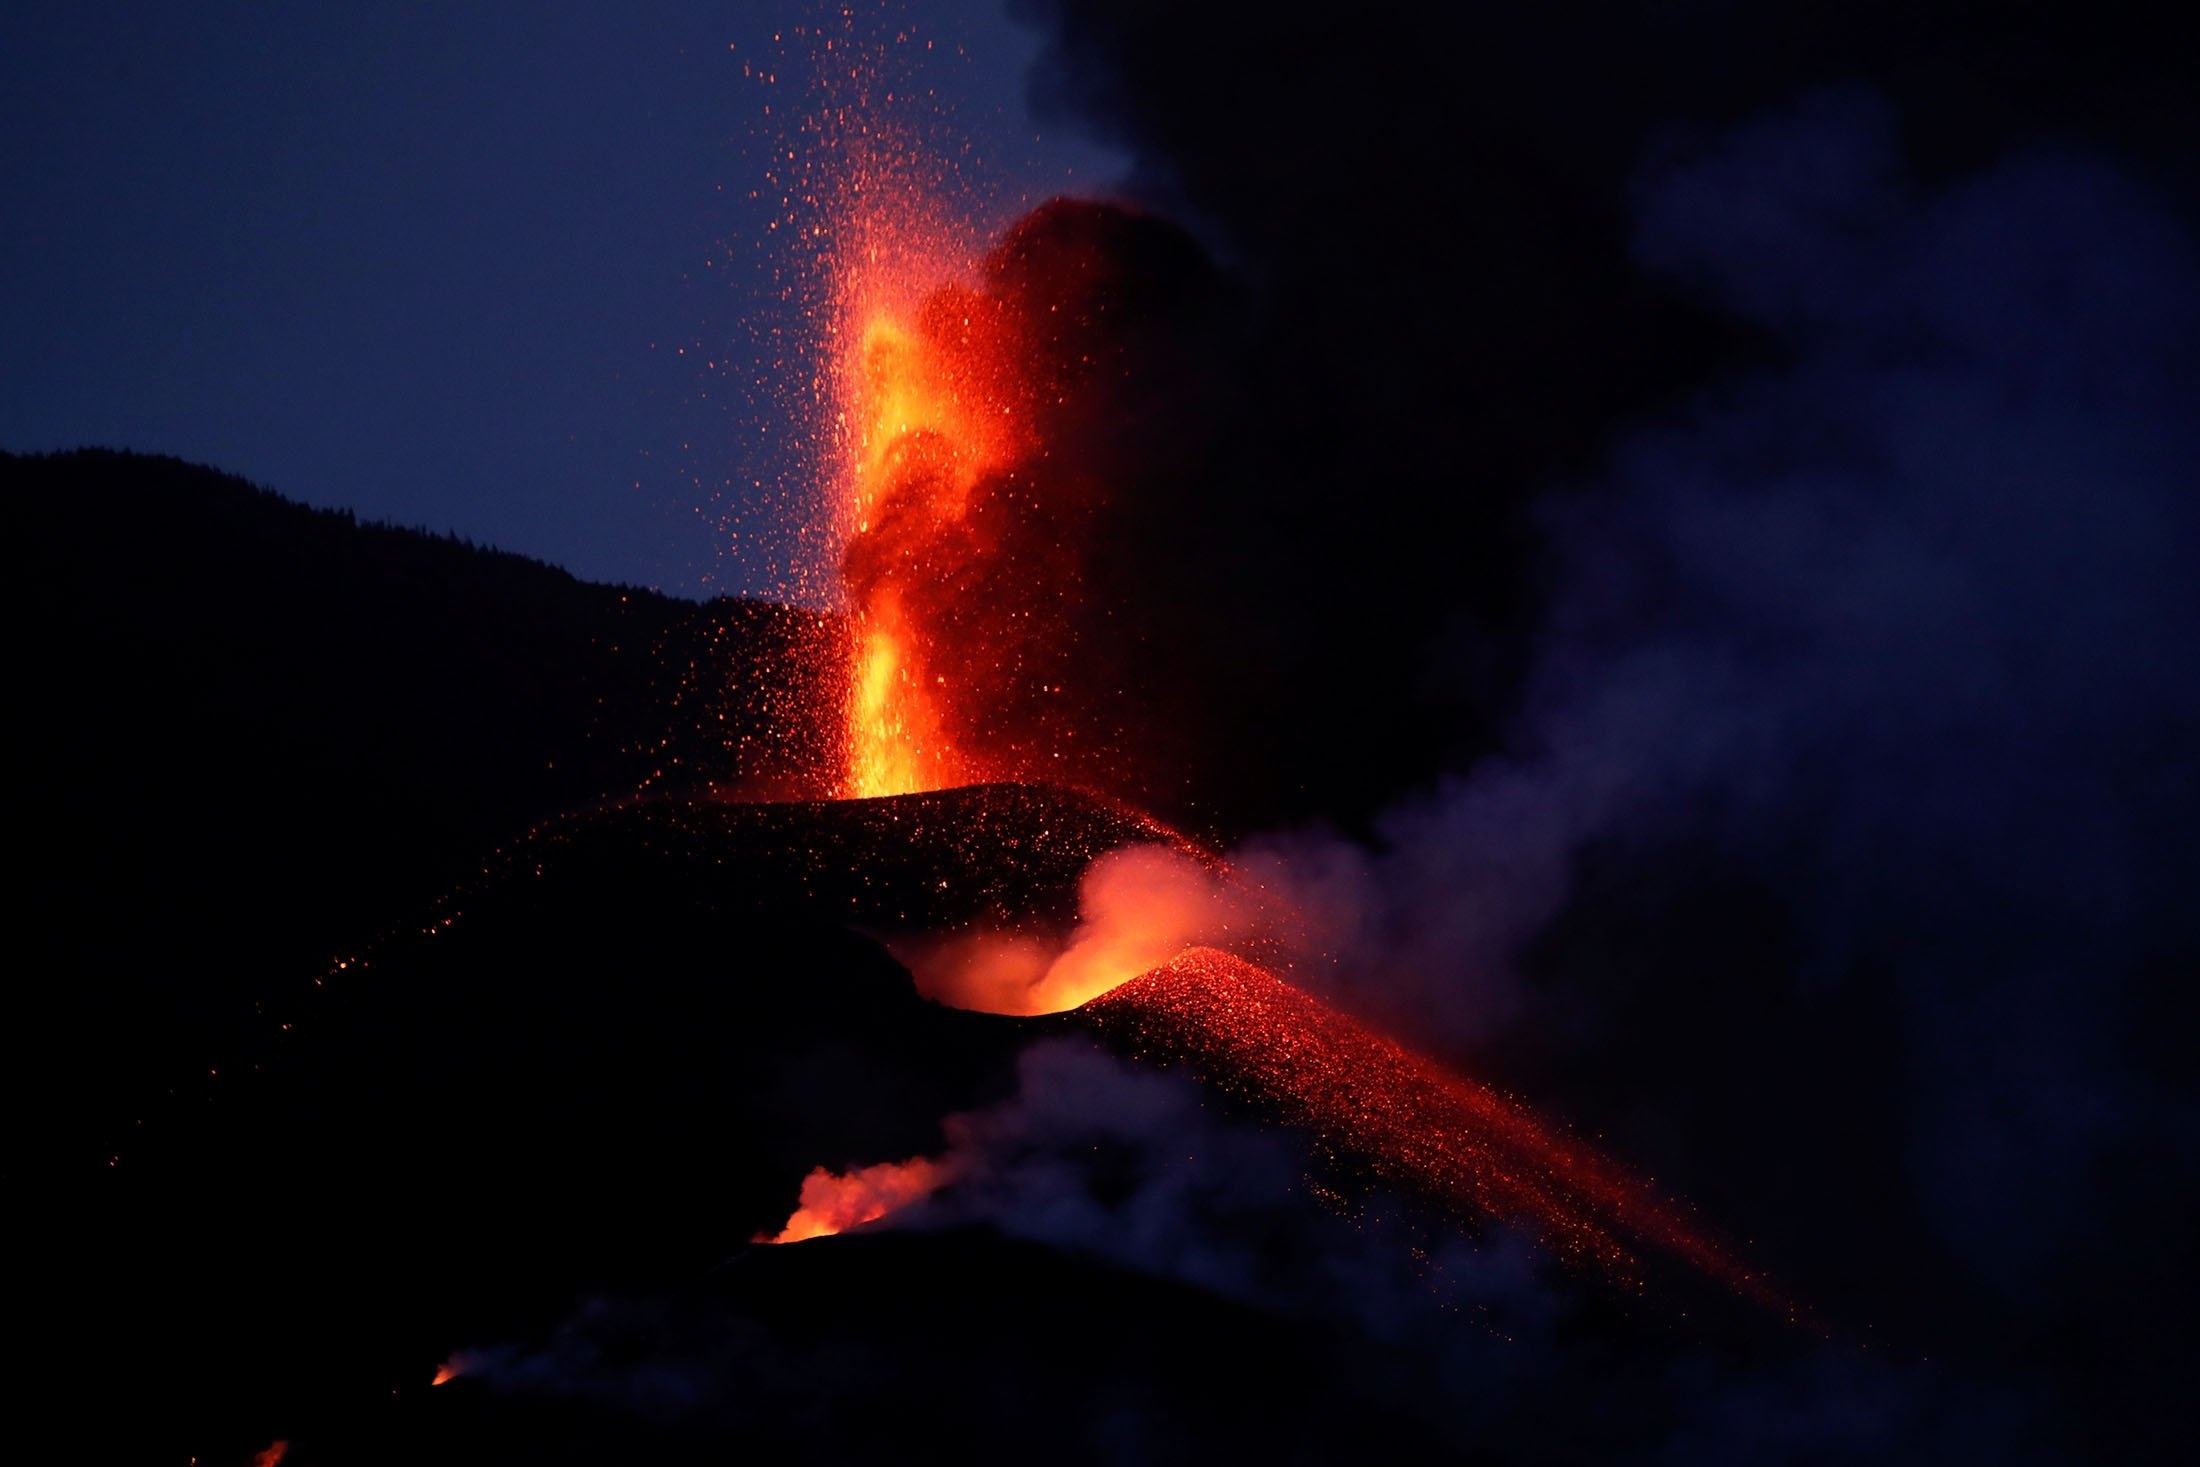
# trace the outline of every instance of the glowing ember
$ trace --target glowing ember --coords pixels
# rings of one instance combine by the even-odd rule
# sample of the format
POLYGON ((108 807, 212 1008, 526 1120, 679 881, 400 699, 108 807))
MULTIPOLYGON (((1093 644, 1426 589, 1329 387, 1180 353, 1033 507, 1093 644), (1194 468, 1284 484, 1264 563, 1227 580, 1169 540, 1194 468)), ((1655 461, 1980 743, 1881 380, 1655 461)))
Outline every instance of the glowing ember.
POLYGON ((790 1243, 836 1234, 875 1220, 926 1197, 948 1180, 948 1169, 940 1162, 920 1157, 897 1163, 882 1163, 839 1175, 823 1167, 816 1168, 803 1180, 798 1207, 777 1235, 761 1234, 751 1241, 773 1244, 790 1243))
POLYGON ((1643 1281, 1636 1241, 1682 1260, 1727 1287, 1762 1304, 1790 1310, 1763 1280, 1697 1231, 1646 1183, 1547 1126, 1524 1107, 1342 1015, 1262 969, 1215 949, 1195 949, 1084 1006, 1079 1013, 1153 1063, 1180 1064, 1287 1123, 1304 1126, 1332 1153, 1463 1216, 1506 1220, 1528 1226, 1561 1254, 1637 1288, 1643 1281))

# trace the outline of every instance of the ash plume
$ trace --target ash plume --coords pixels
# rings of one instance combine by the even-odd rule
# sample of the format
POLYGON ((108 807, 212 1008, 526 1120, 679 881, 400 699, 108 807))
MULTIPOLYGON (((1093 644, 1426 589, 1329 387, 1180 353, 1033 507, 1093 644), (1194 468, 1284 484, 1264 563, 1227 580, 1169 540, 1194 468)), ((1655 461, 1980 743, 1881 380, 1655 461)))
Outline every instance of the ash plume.
POLYGON ((2200 867, 2200 695, 2185 663, 2200 638, 2196 333, 2200 275, 2190 237, 2150 189, 2106 158, 2069 147, 2029 151, 1942 186, 1921 185, 1902 162, 1899 118, 1882 97, 1854 90, 1822 94, 1647 169, 1636 190, 1635 258, 1765 333, 1775 357, 1622 438, 1604 474, 1537 504, 1554 586, 1503 748, 1377 819, 1369 844, 1310 833, 1261 840, 1238 863, 1311 915, 1319 951, 1297 973, 1341 1000, 1574 1105, 1719 1215, 1762 1238, 1803 1291, 1845 1296, 1903 1339, 2029 1377, 2025 1355, 2066 1326, 2118 1343, 2064 1372, 2033 1411, 2074 1443, 2104 1411, 2149 1446, 2144 1401, 2166 1384, 2156 1343, 2177 1328, 2173 1227, 2195 1197, 2192 1083, 2152 1034, 2190 1032, 2190 989, 2172 978, 2200 949, 2186 892, 2200 867))
POLYGON ((1675 1459, 1995 1455, 2175 1459, 2177 1431, 2160 1412, 2189 1299, 2176 1239, 2200 1192, 2196 1099, 2170 1036, 2191 1032, 2195 777, 2194 400, 2199 107, 2137 8, 2046 3, 1984 18, 1961 6, 1412 11, 1385 25, 1209 8, 1029 0, 1051 43, 1035 95, 1134 153, 1138 196, 1187 221, 1244 284, 1245 407, 1202 424, 1213 504, 1263 504, 1246 525, 1217 629, 1258 620, 1297 653, 1284 667, 1215 655, 1218 686, 1293 686, 1319 707, 1252 758, 1284 795, 1209 807, 1238 843, 1232 863, 1310 917, 1293 978, 1570 1113, 1744 1235, 1807 1297, 1843 1300, 1857 1328, 1953 1365, 1920 1375, 1845 1365, 1705 1386, 1706 1425, 1668 1441, 1675 1459))
POLYGON ((2112 154, 2188 223, 2200 217, 2200 104, 2141 6, 2046 0, 1986 12, 1961 4, 1626 7, 1581 3, 1524 8, 1406 5, 1381 20, 1227 1, 1191 11, 1155 0, 1015 0, 1048 43, 1031 88, 1034 107, 1131 153, 1135 196, 1193 228, 1239 280, 1237 400, 1204 405, 1190 437, 1162 440, 1161 461, 1194 464, 1157 561, 1200 569, 1148 584, 1184 613, 1175 639, 1147 639, 1155 658, 1207 664, 1208 693, 1262 704, 1198 798, 1215 824, 1235 834, 1287 819, 1329 819, 1356 833, 1421 781, 1494 751, 1524 681, 1548 580, 1541 501, 1550 485, 1595 474, 1618 427, 1663 415, 1782 349, 1758 324, 1641 267, 1630 238, 1632 191, 1646 159, 1683 154, 1814 87, 1860 82, 1887 96, 1903 120, 1903 158, 1928 188, 1978 172, 2013 150, 2063 138, 2112 154))

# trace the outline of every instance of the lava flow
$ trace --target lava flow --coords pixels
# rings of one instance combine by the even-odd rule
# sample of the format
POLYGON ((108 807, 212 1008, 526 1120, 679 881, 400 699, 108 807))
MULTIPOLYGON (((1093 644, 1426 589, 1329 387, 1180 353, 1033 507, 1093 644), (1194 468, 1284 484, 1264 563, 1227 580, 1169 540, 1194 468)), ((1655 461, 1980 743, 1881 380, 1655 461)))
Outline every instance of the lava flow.
POLYGON ((1182 1066, 1279 1120, 1307 1128, 1327 1151, 1460 1216, 1525 1224, 1560 1254, 1636 1288, 1644 1281, 1635 1239, 1679 1259, 1737 1293, 1773 1308, 1793 1311, 1764 1281, 1680 1217, 1648 1184, 1552 1128, 1516 1102, 1381 1035, 1255 965, 1213 948, 1196 948, 1084 1005, 1079 1015, 1150 1063, 1182 1066))
MULTIPOLYGON (((1113 971, 1104 991, 1074 1009, 1074 1016, 1145 1063, 1184 1068, 1272 1121, 1305 1129, 1329 1158, 1461 1221, 1523 1226, 1562 1258, 1634 1291, 1647 1287, 1646 1251, 1676 1260, 1742 1297, 1797 1319, 1799 1311, 1759 1275, 1696 1227, 1646 1181, 1555 1128, 1518 1102, 1381 1034, 1254 964, 1215 948, 1194 946, 1146 972, 1113 971)), ((948 1163, 917 1158, 836 1174, 819 1167, 804 1181, 799 1208, 777 1234, 759 1235, 756 1242, 795 1242, 880 1219, 956 1180, 948 1163)))

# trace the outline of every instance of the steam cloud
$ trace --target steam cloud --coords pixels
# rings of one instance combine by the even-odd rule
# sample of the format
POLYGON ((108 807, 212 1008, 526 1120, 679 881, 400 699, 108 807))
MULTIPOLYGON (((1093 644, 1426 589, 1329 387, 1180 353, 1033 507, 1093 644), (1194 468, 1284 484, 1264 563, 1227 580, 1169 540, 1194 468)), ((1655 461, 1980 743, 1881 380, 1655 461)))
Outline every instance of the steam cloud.
POLYGON ((839 1175, 824 1167, 815 1168, 803 1181, 798 1208, 778 1232, 758 1235, 755 1241, 762 1243, 790 1243, 846 1231, 892 1213, 929 1194, 951 1175, 950 1168, 921 1157, 898 1163, 878 1163, 839 1175))
POLYGON ((1296 976, 1416 1042, 1575 1108, 1577 1116, 1742 1233, 1799 1289, 1965 1367, 1925 1376, 1825 1363, 1708 1384, 1684 1443, 1697 1459, 1785 1450, 1818 1427, 1920 1457, 2068 1425, 2069 1396, 2038 1395, 2022 1410, 2001 1386, 2056 1317, 2122 1342, 2058 1387, 2143 1413, 2177 1314, 2155 1283, 2172 1275, 2196 1155, 2189 1080, 2156 1034, 2191 1032, 2191 997, 2171 976, 2200 952, 2200 921, 2182 895, 2200 870, 2196 589, 2200 275, 2189 238, 2144 185, 2094 153, 2035 147, 1945 183, 1917 183, 1904 163, 1898 116, 1877 94, 1823 91, 1745 128, 1662 153, 1635 190, 1635 261, 1762 334, 1761 361, 1619 440, 1605 468, 1535 506, 1553 585, 1501 748, 1374 820, 1365 841, 1307 829, 1256 839, 1231 857, 1247 884, 1307 918, 1285 941, 1296 976))
MULTIPOLYGON (((1417 1229, 1391 1199, 1375 1198, 1350 1217, 1328 1211, 1309 1196, 1306 1155, 1288 1138, 1216 1115, 1192 1081, 1123 1063, 1078 1040, 1048 1040, 1029 1047, 1019 1063, 1017 1092, 997 1105, 947 1120, 948 1148, 930 1164, 945 1185, 870 1225, 907 1233, 977 1228, 1184 1284, 1253 1307, 1277 1329, 1310 1322, 1344 1343, 1331 1369, 1403 1419, 1423 1420, 1455 1448, 1596 1458, 1649 1437, 1670 1440, 1673 1461, 1765 1460, 1762 1452, 1882 1454, 1908 1440, 2004 1445, 2003 1461, 2026 1461, 2005 1399, 1806 1341, 1793 1353, 1742 1371, 1707 1348, 1683 1347, 1614 1400, 1602 1351, 1569 1342, 1568 1322, 1584 1301, 1522 1238, 1500 1231, 1478 1242, 1417 1229), (1586 1390, 1603 1392, 1600 1412, 1577 1409, 1586 1390)), ((822 1410, 869 1385, 928 1381, 927 1392, 977 1390, 958 1362, 903 1356, 869 1362, 879 1380, 852 1375, 857 1359, 818 1345, 814 1323, 792 1331, 737 1313, 714 1312, 701 1322, 661 1301, 631 1298, 592 1300, 544 1342, 464 1351, 456 1371, 497 1392, 541 1392, 688 1424, 716 1417, 738 1431, 753 1400, 783 1414, 805 1400, 822 1410)), ((1134 1424, 1141 1436, 1171 1431, 1167 1419, 1134 1424)), ((1090 1450, 1064 1422, 1064 1450, 1090 1450)))
MULTIPOLYGON (((1675 1459, 1781 1454, 1815 1438, 1894 1456, 2006 1449, 2071 1406, 2054 1393, 2021 1407, 2001 1385, 2053 1317, 2126 1342, 2059 1387, 2133 1411, 2167 1383, 2153 1341, 2175 1333, 2175 1309, 2151 1282, 2173 1275, 2197 1137, 2188 1080, 2156 1034, 2191 1032, 2191 998, 2170 976, 2200 951, 2200 921, 2182 895, 2200 870, 2196 589, 2200 276, 2189 237, 2147 187, 2097 153, 2033 147, 1948 181, 1919 183, 1905 164, 1899 116, 1872 91, 1826 90, 1734 132, 1663 150, 1635 186, 1634 261, 1760 334, 1760 361, 1620 439, 1603 469, 1535 503, 1552 587, 1500 748, 1374 820, 1368 840, 1305 829, 1256 839, 1231 856, 1247 887, 1273 900, 1244 909, 1202 872, 1160 860, 1136 869, 1159 920, 1139 941, 1281 941, 1297 977, 1409 1038, 1578 1108, 1578 1115, 1769 1250, 1777 1272, 1965 1368, 1923 1375, 1835 1360, 1705 1382, 1675 1459)), ((1093 932, 1119 926, 1097 901, 1093 932)))
POLYGON ((1948 1330, 1943 1297, 1892 1281, 1937 1276, 1976 1313, 1967 1346, 1990 1358, 2058 1312, 2133 1343, 2083 1389, 2138 1400, 2160 1368, 2144 1341, 2172 1322, 2138 1280, 2176 1271, 2162 1216, 2177 1211, 2196 1151, 2189 1083, 2146 1032, 2190 1032, 2190 993, 2168 975, 2200 951, 2189 887, 2200 866, 2200 694, 2189 660, 2200 639, 2200 431, 2200 273, 2190 241, 2148 191, 2101 158, 2070 150, 2024 152, 1941 189, 1908 180, 1893 111, 1872 93, 1831 91, 1650 170, 1637 192, 1636 258, 1765 331, 1778 363, 1731 380, 1620 444, 1604 477, 1541 504, 1558 585, 1505 749, 1378 819, 1371 844, 1303 832, 1257 843, 1240 861, 1313 915, 1328 961, 1301 968, 1344 1002, 1587 1107, 1715 1212, 1787 1247, 1789 1269, 1927 1331, 1948 1330), (1816 1157, 1802 1177, 1765 1158, 1816 1157), (1828 1184, 1867 1201, 1828 1205, 1828 1184))

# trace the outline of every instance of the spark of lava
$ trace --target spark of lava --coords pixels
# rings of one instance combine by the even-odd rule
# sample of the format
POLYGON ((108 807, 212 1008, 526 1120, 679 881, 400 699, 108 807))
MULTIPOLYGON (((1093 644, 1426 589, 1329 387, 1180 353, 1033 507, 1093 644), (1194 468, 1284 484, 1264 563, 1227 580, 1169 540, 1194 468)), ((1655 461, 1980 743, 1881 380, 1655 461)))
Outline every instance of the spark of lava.
POLYGON ((768 1244, 792 1243, 837 1234, 885 1216, 927 1196, 949 1180, 950 1168, 940 1161, 919 1157, 898 1163, 890 1162, 860 1168, 841 1174, 820 1166, 809 1173, 802 1184, 798 1207, 777 1234, 759 1234, 751 1241, 768 1244))

